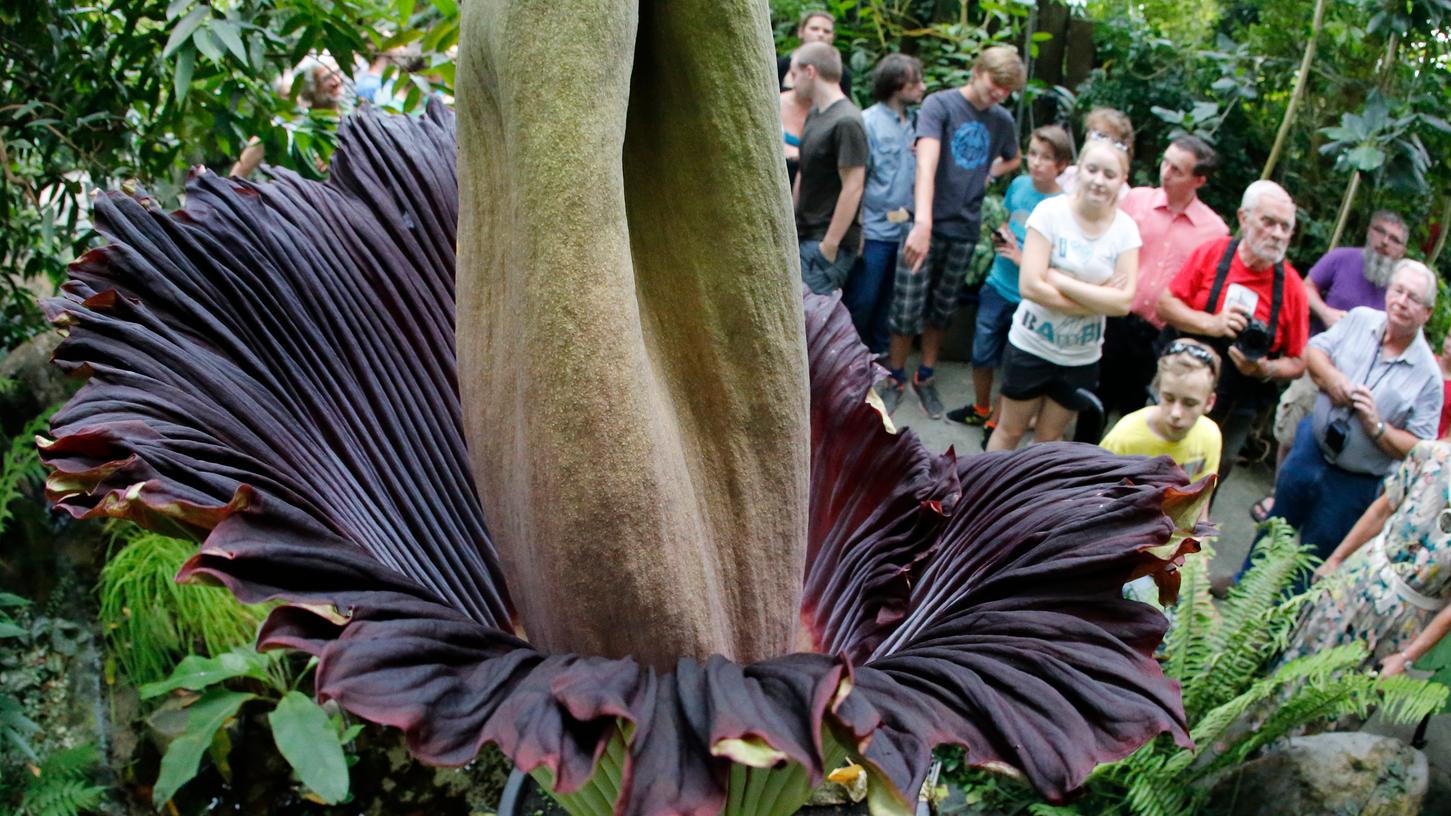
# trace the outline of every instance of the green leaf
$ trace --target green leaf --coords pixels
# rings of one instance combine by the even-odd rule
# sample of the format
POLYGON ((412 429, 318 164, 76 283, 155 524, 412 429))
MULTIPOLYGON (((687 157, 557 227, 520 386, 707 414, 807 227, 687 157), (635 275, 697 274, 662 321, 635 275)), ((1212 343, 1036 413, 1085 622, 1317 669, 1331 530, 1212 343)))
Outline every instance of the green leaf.
POLYGON ((432 0, 433 6, 446 18, 454 18, 458 16, 458 7, 455 0, 432 0))
POLYGON ((303 784, 327 804, 334 804, 346 798, 349 788, 349 773, 339 736, 323 709, 307 696, 292 690, 282 698, 268 716, 277 748, 296 771, 303 784))
POLYGON ((171 20, 181 15, 183 11, 191 5, 194 0, 172 0, 167 9, 166 14, 166 19, 171 20))
POLYGON ((5 608, 22 607, 30 605, 30 601, 20 596, 10 593, 4 592, 0 592, 0 608, 5 608))
POLYGON ((237 650, 212 658, 192 654, 184 659, 166 680, 141 686, 139 692, 143 700, 156 697, 178 689, 199 690, 231 678, 246 677, 267 682, 267 658, 252 650, 237 650))
POLYGON ((202 756, 212 744, 215 733, 234 717, 242 704, 255 697, 253 694, 213 688, 189 707, 185 732, 171 743, 162 759, 159 776, 153 788, 152 803, 159 809, 165 805, 183 785, 195 777, 202 756))
POLYGON ((5 622, 0 622, 0 638, 12 638, 22 636, 26 634, 26 630, 19 626, 5 622))
POLYGON ((201 53, 214 63, 222 62, 223 52, 222 47, 210 30, 206 29, 199 29, 193 34, 192 41, 201 53))
POLYGON ((214 21, 210 28, 211 33, 223 43, 227 48, 243 65, 247 65, 249 61, 247 50, 241 38, 238 24, 232 21, 223 19, 214 21))
POLYGON ((1363 172, 1373 171, 1385 163, 1386 156, 1384 152, 1375 147, 1362 145, 1350 151, 1346 157, 1346 161, 1355 168, 1363 172))
POLYGON ((176 69, 174 77, 174 94, 177 101, 184 100, 190 87, 195 65, 196 50, 188 46, 178 54, 176 69))
POLYGON ((209 15, 211 10, 206 6, 199 6, 187 14, 177 25, 173 30, 162 52, 162 58, 165 58, 187 41, 209 15))
POLYGON ((397 12, 397 19, 402 23, 406 24, 411 21, 414 12, 415 4, 415 0, 397 0, 396 6, 397 12))

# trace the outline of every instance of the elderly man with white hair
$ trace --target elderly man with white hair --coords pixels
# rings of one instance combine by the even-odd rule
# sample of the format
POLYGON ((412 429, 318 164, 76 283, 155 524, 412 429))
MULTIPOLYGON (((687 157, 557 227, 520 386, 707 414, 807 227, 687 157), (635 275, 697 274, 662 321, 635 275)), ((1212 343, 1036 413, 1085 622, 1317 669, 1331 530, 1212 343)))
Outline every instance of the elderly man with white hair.
POLYGON ((1382 481, 1419 440, 1435 438, 1443 397, 1440 365, 1421 331, 1434 309, 1437 287, 1435 275, 1420 262, 1404 259, 1396 263, 1386 291, 1384 312, 1364 306, 1351 309, 1333 327, 1311 339, 1305 355, 1309 373, 1319 390, 1312 415, 1302 421, 1276 485, 1276 500, 1272 515, 1282 517, 1301 531, 1302 542, 1314 545, 1319 556, 1327 558, 1374 499, 1382 481))
POLYGON ((1213 239, 1194 249, 1157 302, 1157 314, 1166 324, 1166 340, 1175 335, 1196 337, 1211 346, 1232 364, 1224 367, 1211 416, 1220 426, 1224 440, 1219 478, 1226 479, 1259 411, 1277 401, 1277 382, 1295 379, 1304 372, 1303 352, 1309 335, 1309 310, 1302 279, 1284 257, 1295 226, 1296 207, 1289 194, 1276 183, 1261 180, 1247 186, 1238 213, 1240 236, 1213 239))

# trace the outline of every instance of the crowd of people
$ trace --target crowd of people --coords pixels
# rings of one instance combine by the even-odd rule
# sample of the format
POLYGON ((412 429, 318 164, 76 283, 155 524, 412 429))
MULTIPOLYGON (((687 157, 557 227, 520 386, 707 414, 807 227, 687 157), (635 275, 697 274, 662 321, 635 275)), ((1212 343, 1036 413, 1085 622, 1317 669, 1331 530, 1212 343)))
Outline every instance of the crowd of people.
POLYGON ((1302 276, 1285 257, 1297 223, 1292 194, 1271 180, 1254 181, 1241 194, 1235 231, 1198 196, 1217 164, 1213 146, 1189 134, 1162 147, 1158 187, 1130 187, 1134 137, 1131 120, 1118 110, 1096 109, 1084 118, 1081 148, 1059 124, 1035 129, 1021 146, 1017 123, 1003 104, 1027 79, 1016 50, 991 46, 977 56, 967 84, 926 94, 922 64, 910 55, 888 54, 870 74, 872 106, 862 112, 852 101, 830 14, 811 10, 797 28, 801 45, 779 64, 785 158, 795 201, 803 283, 816 293, 840 292, 860 335, 888 372, 875 389, 886 412, 898 411, 911 391, 926 418, 983 427, 988 450, 1014 450, 1030 431, 1037 442, 1062 439, 1079 411, 1119 417, 1100 443, 1118 454, 1170 455, 1193 478, 1215 474, 1222 485, 1253 429, 1271 415, 1279 453, 1274 492, 1251 509, 1256 518, 1283 517, 1324 560, 1317 575, 1346 575, 1307 613, 1289 650, 1293 654, 1348 640, 1366 640, 1385 673, 1401 672, 1451 630, 1451 442, 1451 340, 1436 355, 1422 332, 1434 309, 1438 287, 1434 272, 1405 256, 1410 229, 1397 213, 1376 211, 1362 247, 1332 249, 1302 276), (1003 192, 1007 222, 990 233, 995 262, 978 292, 971 352, 973 402, 947 411, 938 392, 934 369, 964 293, 988 188, 1021 168, 1003 192), (917 365, 907 369, 915 343, 921 345, 917 365))

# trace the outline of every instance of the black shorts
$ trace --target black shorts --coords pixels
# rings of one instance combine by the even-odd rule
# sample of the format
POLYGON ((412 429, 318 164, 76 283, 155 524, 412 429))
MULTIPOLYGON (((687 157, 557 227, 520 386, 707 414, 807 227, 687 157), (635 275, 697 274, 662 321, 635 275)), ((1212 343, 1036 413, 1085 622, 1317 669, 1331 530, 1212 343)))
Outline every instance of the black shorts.
POLYGON ((1075 394, 1080 389, 1091 390, 1097 386, 1099 362, 1076 366, 1067 366, 1056 364, 1021 349, 1009 342, 1003 357, 1003 376, 1000 392, 1004 397, 1024 402, 1044 395, 1063 406, 1076 410, 1081 400, 1075 394))

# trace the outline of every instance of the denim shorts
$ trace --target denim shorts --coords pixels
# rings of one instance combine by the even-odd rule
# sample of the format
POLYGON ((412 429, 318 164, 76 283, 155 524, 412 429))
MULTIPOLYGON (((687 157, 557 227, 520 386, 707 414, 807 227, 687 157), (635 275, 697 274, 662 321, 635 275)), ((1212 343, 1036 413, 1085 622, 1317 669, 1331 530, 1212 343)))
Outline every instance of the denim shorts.
POLYGON ((995 368, 1001 365, 1009 331, 1017 305, 1000 294, 991 283, 982 285, 979 295, 971 353, 971 365, 976 368, 995 368))
POLYGON ((802 280, 814 294, 827 294, 841 288, 845 282, 856 258, 856 253, 840 247, 835 262, 828 262, 819 250, 821 241, 817 240, 802 240, 799 245, 802 280))

